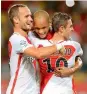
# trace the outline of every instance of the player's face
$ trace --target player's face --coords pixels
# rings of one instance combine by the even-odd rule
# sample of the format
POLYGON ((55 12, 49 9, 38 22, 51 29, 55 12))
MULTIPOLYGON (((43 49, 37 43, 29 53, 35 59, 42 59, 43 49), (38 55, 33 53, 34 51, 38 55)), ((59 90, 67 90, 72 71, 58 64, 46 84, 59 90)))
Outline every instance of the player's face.
POLYGON ((44 16, 43 20, 42 18, 38 19, 34 19, 34 27, 35 31, 38 35, 40 38, 45 38, 49 30, 49 22, 44 16))
POLYGON ((63 33, 64 38, 67 40, 70 38, 71 33, 74 29, 73 30, 73 25, 71 19, 67 21, 67 25, 63 33))
POLYGON ((27 7, 22 7, 24 8, 19 8, 19 14, 18 12, 19 22, 19 27, 23 30, 29 32, 29 30, 31 30, 33 26, 33 20, 31 16, 32 16, 31 12, 30 11, 27 7))

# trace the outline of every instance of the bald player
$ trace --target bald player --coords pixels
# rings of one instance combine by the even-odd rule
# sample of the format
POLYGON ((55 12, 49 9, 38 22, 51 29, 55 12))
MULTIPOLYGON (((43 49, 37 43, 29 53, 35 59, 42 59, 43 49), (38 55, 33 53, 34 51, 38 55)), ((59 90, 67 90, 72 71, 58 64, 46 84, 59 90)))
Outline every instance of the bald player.
MULTIPOLYGON (((45 39, 50 40, 52 38, 53 34, 52 30, 51 32, 50 29, 50 20, 49 15, 46 11, 42 10, 35 12, 34 15, 34 32, 32 33, 33 32, 29 32, 29 36, 31 40, 31 41, 36 47, 43 46, 48 46, 49 45, 49 41, 48 43, 44 41, 47 40, 45 39)), ((79 59, 75 62, 75 66, 74 64, 73 68, 62 68, 61 71, 57 71, 57 70, 56 68, 55 74, 56 76, 67 77, 69 76, 78 70, 82 65, 82 61, 79 61, 79 59)), ((40 63, 39 63, 40 65, 40 67, 42 67, 40 63)), ((49 68, 50 66, 47 68, 50 70, 49 68)), ((38 63, 39 61, 40 61, 39 59, 38 63)))
POLYGON ((8 45, 9 51, 9 55, 10 61, 9 63, 10 67, 10 71, 11 77, 7 90, 6 94, 38 94, 37 86, 36 83, 34 70, 33 66, 31 62, 29 62, 30 58, 30 57, 39 58, 47 56, 52 54, 57 51, 59 51, 60 52, 62 48, 62 45, 58 44, 57 45, 53 45, 49 47, 36 48, 33 46, 28 38, 28 32, 31 31, 33 25, 33 21, 31 12, 29 8, 25 5, 21 4, 16 4, 14 5, 13 5, 9 8, 8 13, 9 18, 11 21, 13 25, 13 29, 14 31, 10 38, 9 39, 8 45))
MULTIPOLYGON (((53 37, 54 33, 55 32, 50 31, 52 30, 50 20, 49 14, 45 11, 43 10, 38 10, 40 11, 36 11, 34 14, 34 31, 33 32, 29 32, 29 34, 28 34, 31 41, 36 47, 38 45, 36 44, 34 43, 36 42, 44 40, 49 40, 53 37), (51 29, 50 30, 50 28, 51 28, 51 29), (35 41, 36 40, 38 41, 35 41)), ((81 68, 81 64, 82 66, 81 62, 77 62, 80 63, 75 65, 79 68, 76 68, 75 72, 76 71, 80 68, 81 68)))

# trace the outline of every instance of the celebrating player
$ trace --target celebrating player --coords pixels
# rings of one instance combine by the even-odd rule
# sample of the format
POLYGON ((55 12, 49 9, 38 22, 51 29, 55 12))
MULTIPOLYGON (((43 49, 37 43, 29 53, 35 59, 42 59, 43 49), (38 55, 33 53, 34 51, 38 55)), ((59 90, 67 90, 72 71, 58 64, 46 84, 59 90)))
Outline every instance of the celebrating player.
POLYGON ((6 94, 38 94, 37 86, 36 83, 34 70, 33 66, 29 61, 31 58, 28 56, 36 57, 34 58, 39 58, 44 57, 50 55, 59 50, 62 52, 64 51, 62 49, 61 51, 62 45, 59 44, 48 47, 36 48, 33 46, 28 38, 28 37, 27 33, 31 30, 33 25, 33 21, 31 16, 32 16, 31 12, 27 6, 22 4, 17 4, 12 6, 11 6, 8 12, 9 17, 13 25, 13 28, 14 32, 10 38, 9 37, 9 42, 8 46, 9 48, 10 64, 9 62, 10 66, 10 69, 11 77, 8 88, 6 94))
POLYGON ((65 57, 61 57, 61 55, 57 56, 58 53, 54 54, 49 57, 41 59, 38 60, 40 67, 41 83, 41 94, 62 94, 73 94, 71 76, 70 75, 72 74, 81 67, 81 62, 78 57, 78 55, 82 54, 82 50, 77 42, 71 41, 66 41, 68 40, 70 35, 68 34, 73 30, 71 18, 69 15, 61 13, 55 14, 52 21, 53 21, 53 28, 56 28, 53 38, 49 41, 47 42, 46 40, 38 39, 37 37, 42 38, 44 38, 48 37, 47 34, 49 30, 49 16, 46 12, 42 11, 39 11, 34 14, 34 26, 35 32, 38 34, 33 33, 29 33, 29 34, 31 38, 30 38, 33 44, 37 47, 44 46, 48 46, 53 44, 60 43, 65 44, 66 50, 66 55, 65 57), (55 72, 56 76, 55 76, 53 72, 55 69, 55 72), (62 88, 62 84, 63 86, 63 90, 61 90, 62 88), (64 82, 66 84, 63 84, 63 80, 64 82), (68 90, 68 85, 70 86, 68 90), (55 77, 57 76, 61 76, 59 77, 55 77), (67 81, 69 81, 69 85, 68 83, 67 81), (35 35, 37 36, 36 38, 35 35), (78 63, 79 60, 79 65, 78 63), (65 78, 60 78, 63 77, 65 78), (69 60, 70 58, 70 62, 69 60), (70 63, 71 61, 71 65, 70 63), (68 77, 69 75, 70 77, 68 77), (59 68, 56 68, 57 67, 59 68))

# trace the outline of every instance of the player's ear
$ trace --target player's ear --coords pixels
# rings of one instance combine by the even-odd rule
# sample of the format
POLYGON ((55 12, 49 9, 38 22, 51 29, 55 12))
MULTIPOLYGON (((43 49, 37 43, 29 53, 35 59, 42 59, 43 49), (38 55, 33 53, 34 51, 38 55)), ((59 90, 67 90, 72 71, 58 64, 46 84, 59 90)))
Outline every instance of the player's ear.
POLYGON ((52 22, 49 18, 49 28, 51 32, 52 30, 52 22))
POLYGON ((14 23, 18 24, 19 20, 17 16, 16 15, 13 19, 14 23))
POLYGON ((61 25, 59 28, 59 30, 62 34, 64 30, 64 26, 61 25))
POLYGON ((52 30, 52 25, 49 25, 49 28, 51 32, 52 30))

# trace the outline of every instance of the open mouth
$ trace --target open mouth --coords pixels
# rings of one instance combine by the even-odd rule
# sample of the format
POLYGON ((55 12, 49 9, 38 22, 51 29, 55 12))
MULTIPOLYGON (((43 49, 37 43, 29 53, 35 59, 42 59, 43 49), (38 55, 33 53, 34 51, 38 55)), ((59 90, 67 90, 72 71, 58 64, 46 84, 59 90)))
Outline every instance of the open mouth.
POLYGON ((27 25, 32 25, 32 21, 31 23, 27 23, 27 25))
POLYGON ((47 35, 45 34, 39 34, 40 37, 43 38, 47 35))
POLYGON ((37 33, 42 36, 47 34, 45 33, 37 33))
POLYGON ((46 34, 39 34, 40 36, 44 36, 46 34))
POLYGON ((33 24, 29 24, 28 22, 27 26, 32 27, 33 27, 33 24))

